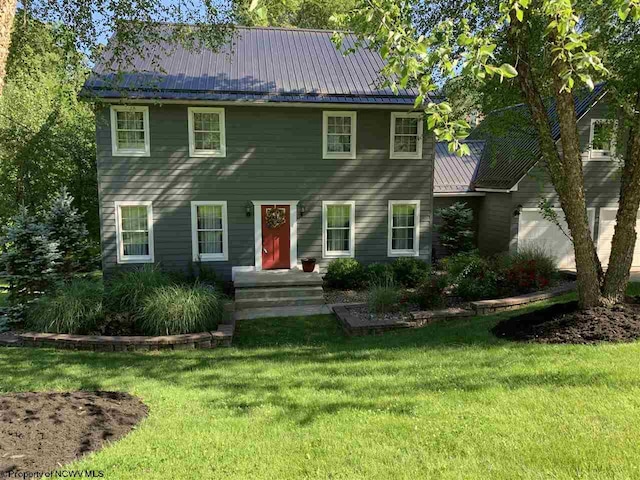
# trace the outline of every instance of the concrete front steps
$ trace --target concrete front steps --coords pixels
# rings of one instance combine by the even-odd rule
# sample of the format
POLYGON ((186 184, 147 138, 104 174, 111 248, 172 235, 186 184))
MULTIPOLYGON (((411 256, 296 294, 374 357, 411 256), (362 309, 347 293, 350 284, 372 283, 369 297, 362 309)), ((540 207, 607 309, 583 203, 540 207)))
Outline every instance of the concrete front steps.
POLYGON ((253 315, 261 312, 245 312, 249 310, 262 310, 265 314, 274 313, 266 316, 277 316, 278 309, 287 308, 288 312, 295 312, 295 307, 300 307, 302 311, 312 311, 313 308, 301 308, 305 307, 324 306, 324 300, 321 276, 317 273, 307 273, 296 270, 289 270, 281 271, 272 271, 250 272, 237 272, 234 280, 235 294, 235 309, 240 317, 259 318, 253 315))

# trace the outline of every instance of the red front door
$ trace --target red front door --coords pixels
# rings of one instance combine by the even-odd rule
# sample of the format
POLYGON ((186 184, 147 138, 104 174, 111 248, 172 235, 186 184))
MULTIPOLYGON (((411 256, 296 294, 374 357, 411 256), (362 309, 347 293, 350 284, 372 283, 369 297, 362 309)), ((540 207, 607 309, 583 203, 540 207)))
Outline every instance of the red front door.
POLYGON ((262 268, 266 270, 271 269, 286 269, 290 268, 290 206, 286 205, 261 205, 262 227, 262 268))

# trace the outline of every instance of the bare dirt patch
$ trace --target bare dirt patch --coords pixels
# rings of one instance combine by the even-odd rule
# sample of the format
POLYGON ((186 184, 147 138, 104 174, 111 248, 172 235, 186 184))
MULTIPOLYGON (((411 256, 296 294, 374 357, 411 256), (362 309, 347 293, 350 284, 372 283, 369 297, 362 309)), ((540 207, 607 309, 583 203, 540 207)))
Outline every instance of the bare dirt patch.
POLYGON ((0 476, 9 472, 50 472, 88 453, 102 448, 106 443, 120 439, 132 430, 137 423, 146 417, 148 411, 146 406, 138 399, 126 393, 116 392, 84 392, 30 392, 9 394, 0 396, 0 476))
POLYGON ((604 307, 599 307, 583 311, 577 311, 577 302, 570 302, 553 305, 549 307, 509 318, 497 324, 491 331, 498 337, 518 341, 525 341, 545 343, 591 344, 605 342, 629 342, 640 339, 640 304, 627 303, 608 308, 604 307))

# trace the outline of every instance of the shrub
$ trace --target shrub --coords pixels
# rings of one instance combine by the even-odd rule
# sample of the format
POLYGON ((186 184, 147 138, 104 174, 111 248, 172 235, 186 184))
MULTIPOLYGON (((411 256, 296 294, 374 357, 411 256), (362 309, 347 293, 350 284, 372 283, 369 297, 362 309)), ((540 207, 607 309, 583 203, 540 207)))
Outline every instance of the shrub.
POLYGON ((140 326, 146 335, 166 335, 201 332, 214 330, 222 319, 224 310, 222 301, 217 292, 211 287, 196 284, 192 286, 176 285, 156 287, 143 301, 140 326))
POLYGON ((424 281, 428 276, 431 270, 430 265, 424 261, 413 257, 402 257, 397 259, 392 263, 392 267, 394 274, 394 278, 397 283, 408 288, 414 288, 424 281))
POLYGON ((399 310, 401 298, 401 293, 393 281, 388 281, 383 284, 378 284, 371 287, 368 293, 368 307, 371 312, 380 313, 387 313, 399 310))
POLYGON ((363 287, 365 280, 365 269, 358 261, 352 258, 342 258, 333 260, 329 263, 325 279, 330 287, 341 289, 357 289, 363 287))
POLYGON ((27 326, 35 331, 57 333, 82 334, 94 332, 103 318, 103 288, 101 282, 83 279, 77 279, 60 287, 56 292, 46 295, 35 301, 27 313, 27 326))
POLYGON ((440 243, 447 251, 451 255, 472 250, 474 237, 473 228, 473 212, 471 208, 468 208, 466 203, 462 202, 457 202, 449 207, 438 209, 435 214, 441 217, 441 222, 438 227, 440 243))
POLYGON ((111 312, 120 313, 135 313, 140 311, 143 305, 144 299, 157 288, 171 285, 173 283, 169 275, 161 271, 158 267, 151 265, 147 265, 138 269, 120 272, 112 279, 107 283, 105 299, 107 309, 111 312))
POLYGON ((20 320, 28 304, 36 297, 54 288, 59 278, 57 270, 60 259, 58 244, 50 239, 48 227, 30 215, 25 207, 21 207, 18 213, 7 224, 0 239, 0 277, 9 284, 9 313, 12 320, 20 320))
POLYGON ((446 275, 432 274, 417 287, 414 297, 414 301, 422 308, 436 308, 444 306, 445 290, 448 286, 448 279, 446 275))
POLYGON ((464 300, 470 301, 491 298, 495 298, 498 294, 498 277, 495 271, 487 270, 475 276, 462 276, 458 278, 454 290, 455 294, 464 300))
POLYGON ((468 266, 473 265, 473 268, 488 268, 488 262, 483 257, 482 258, 477 251, 460 253, 447 257, 440 261, 440 266, 454 281, 468 266))
POLYGON ((368 285, 372 286, 381 284, 385 284, 390 281, 394 281, 394 272, 390 264, 376 263, 371 263, 366 268, 366 280, 368 285))
POLYGON ((536 246, 528 246, 520 249, 517 253, 509 255, 504 261, 503 276, 505 289, 510 293, 523 293, 544 288, 548 286, 554 278, 557 272, 556 267, 556 261, 555 257, 542 247, 536 246))

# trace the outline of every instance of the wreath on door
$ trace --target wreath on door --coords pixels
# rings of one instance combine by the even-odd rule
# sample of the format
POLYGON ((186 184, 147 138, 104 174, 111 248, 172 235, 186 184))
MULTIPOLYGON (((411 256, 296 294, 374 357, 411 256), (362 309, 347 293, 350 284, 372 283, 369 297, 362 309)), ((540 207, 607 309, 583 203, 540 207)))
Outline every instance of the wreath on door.
POLYGON ((286 210, 283 208, 272 207, 274 208, 267 208, 266 213, 266 223, 268 227, 272 229, 277 228, 284 224, 286 221, 286 210))

